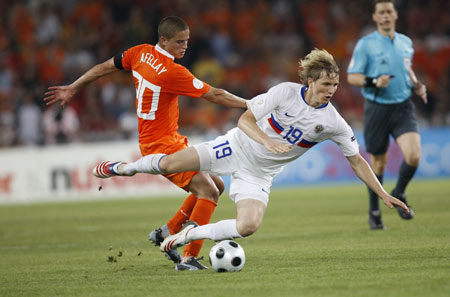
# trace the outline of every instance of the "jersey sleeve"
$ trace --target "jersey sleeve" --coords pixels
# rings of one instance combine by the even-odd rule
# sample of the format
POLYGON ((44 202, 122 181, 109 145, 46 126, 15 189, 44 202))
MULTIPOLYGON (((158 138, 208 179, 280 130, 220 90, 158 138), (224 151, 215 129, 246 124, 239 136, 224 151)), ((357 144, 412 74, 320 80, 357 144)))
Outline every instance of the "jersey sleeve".
MULTIPOLYGON (((146 46, 145 44, 141 44, 130 48, 126 50, 120 55, 121 57, 121 61, 122 69, 127 71, 131 71, 133 60, 138 54, 142 48, 146 46)), ((116 68, 119 61, 115 59, 116 68)), ((118 54, 116 57, 119 56, 118 54)))
POLYGON ((344 155, 347 157, 355 155, 359 153, 359 145, 353 132, 351 128, 343 118, 339 115, 336 125, 336 129, 334 134, 330 139, 337 144, 344 155))
POLYGON ((283 88, 279 87, 280 86, 276 86, 271 88, 268 92, 258 95, 247 102, 247 107, 251 110, 257 121, 261 119, 266 115, 275 110, 276 110, 280 103, 280 98, 283 98, 283 88))
POLYGON ((197 98, 208 92, 211 88, 210 85, 198 79, 187 69, 181 65, 177 65, 170 73, 170 76, 167 76, 166 79, 167 91, 174 94, 187 96, 197 98))
POLYGON ((405 36, 405 37, 407 41, 408 48, 408 52, 410 60, 410 65, 408 66, 412 67, 413 63, 413 59, 415 51, 414 50, 413 43, 411 39, 409 37, 405 36))
POLYGON ((357 43, 356 45, 351 59, 347 70, 347 73, 360 73, 364 74, 365 72, 367 61, 366 42, 365 44, 364 39, 360 39, 357 43))

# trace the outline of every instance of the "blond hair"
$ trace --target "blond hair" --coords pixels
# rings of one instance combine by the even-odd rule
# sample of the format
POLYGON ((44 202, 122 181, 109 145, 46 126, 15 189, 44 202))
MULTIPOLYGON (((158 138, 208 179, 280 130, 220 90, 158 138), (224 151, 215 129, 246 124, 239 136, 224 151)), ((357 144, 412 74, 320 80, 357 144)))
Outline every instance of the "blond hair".
POLYGON ((320 78, 322 72, 325 71, 325 72, 329 78, 339 74, 339 68, 337 64, 332 55, 325 50, 324 49, 320 50, 315 48, 304 58, 299 61, 299 72, 300 80, 303 84, 307 84, 307 79, 311 77, 314 82, 320 78))

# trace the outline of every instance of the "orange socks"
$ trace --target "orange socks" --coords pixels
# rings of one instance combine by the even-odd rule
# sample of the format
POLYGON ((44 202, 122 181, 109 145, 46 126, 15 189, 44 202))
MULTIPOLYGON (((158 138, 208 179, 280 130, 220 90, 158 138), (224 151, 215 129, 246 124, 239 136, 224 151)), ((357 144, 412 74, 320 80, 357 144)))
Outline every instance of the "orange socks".
MULTIPOLYGON (((199 225, 203 225, 208 224, 217 205, 217 203, 211 200, 203 198, 198 198, 189 220, 195 221, 199 225)), ((186 246, 182 257, 197 257, 203 244, 203 240, 198 240, 192 242, 186 246)))
POLYGON ((181 229, 183 224, 189 219, 194 208, 197 202, 197 198, 194 194, 190 194, 185 200, 183 204, 177 212, 173 217, 173 218, 168 221, 167 225, 171 234, 173 234, 178 233, 181 229))
MULTIPOLYGON (((191 220, 196 222, 197 224, 202 225, 208 224, 217 205, 214 201, 208 199, 202 198, 197 198, 194 194, 190 194, 185 200, 180 208, 174 216, 168 221, 167 225, 171 234, 177 233, 181 230, 182 226, 187 220, 191 220)), ((183 257, 197 257, 201 249, 204 240, 198 240, 192 242, 186 246, 184 250, 183 257)))

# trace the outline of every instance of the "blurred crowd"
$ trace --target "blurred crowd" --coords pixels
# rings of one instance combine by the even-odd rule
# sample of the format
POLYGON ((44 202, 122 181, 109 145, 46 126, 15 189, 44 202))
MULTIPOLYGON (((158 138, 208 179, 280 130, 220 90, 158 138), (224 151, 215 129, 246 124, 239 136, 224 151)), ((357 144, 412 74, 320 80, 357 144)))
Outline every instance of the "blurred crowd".
MULTIPOLYGON (((340 86, 332 101, 355 130, 361 128, 363 100, 359 88, 349 86, 346 81, 346 71, 356 40, 375 29, 371 16, 372 0, 213 0, 95 0, 16 0, 10 1, 0 0, 2 15, 0 19, 0 147, 19 145, 39 145, 83 141, 95 141, 136 138, 135 92, 131 74, 122 72, 102 78, 86 87, 74 97, 70 105, 63 109, 56 105, 47 108, 42 100, 47 87, 70 83, 95 64, 102 62, 130 47, 142 43, 157 44, 157 24, 164 16, 177 15, 186 20, 191 30, 189 48, 185 57, 177 62, 184 65, 199 78, 212 85, 249 99, 282 81, 298 82, 298 60, 315 47, 327 50, 334 55, 341 69, 340 86)), ((414 98, 422 126, 437 126, 450 125, 449 81, 450 77, 450 1, 403 0, 396 3, 399 14, 397 30, 413 39, 415 51, 413 66, 417 75, 428 86, 429 104, 425 105, 414 98)), ((234 126, 242 110, 228 109, 195 99, 180 97, 180 131, 187 135, 200 134, 212 138, 234 126)))

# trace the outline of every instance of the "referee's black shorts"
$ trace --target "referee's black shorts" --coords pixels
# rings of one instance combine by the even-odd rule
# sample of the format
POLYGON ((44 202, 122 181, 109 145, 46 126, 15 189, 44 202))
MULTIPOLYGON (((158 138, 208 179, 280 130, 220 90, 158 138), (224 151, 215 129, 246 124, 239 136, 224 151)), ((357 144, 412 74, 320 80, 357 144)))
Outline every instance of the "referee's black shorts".
POLYGON ((365 99, 364 110, 364 136, 367 152, 374 155, 384 154, 387 150, 389 145, 389 135, 392 135, 395 140, 401 135, 408 132, 418 132, 418 126, 415 111, 415 107, 412 101, 410 100, 397 104, 379 104, 365 99))

